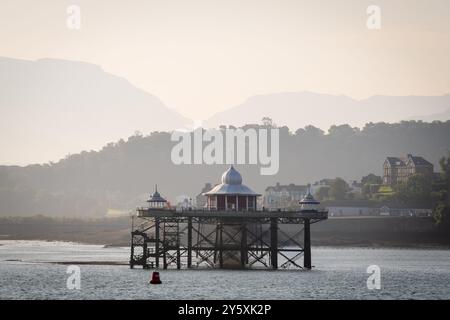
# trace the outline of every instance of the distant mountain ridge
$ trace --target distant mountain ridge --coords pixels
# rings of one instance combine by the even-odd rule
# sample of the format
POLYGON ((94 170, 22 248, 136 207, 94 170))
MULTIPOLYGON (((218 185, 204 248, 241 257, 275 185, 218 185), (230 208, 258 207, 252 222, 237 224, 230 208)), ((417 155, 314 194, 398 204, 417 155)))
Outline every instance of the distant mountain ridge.
POLYGON ((436 96, 384 96, 378 95, 362 100, 356 100, 344 95, 333 95, 305 92, 288 92, 253 96, 241 104, 223 112, 218 113, 205 121, 206 127, 217 127, 221 125, 228 125, 241 126, 247 123, 253 123, 270 116, 277 125, 285 125, 294 130, 309 125, 313 125, 326 130, 332 125, 349 124, 356 127, 362 127, 367 123, 374 122, 385 122, 392 123, 404 120, 418 120, 427 119, 428 121, 437 120, 445 121, 450 119, 450 95, 436 96))
MULTIPOLYGON (((106 72, 100 67, 90 63, 52 59, 44 59, 33 61, 5 58, 0 57, 0 126, 3 132, 0 136, 1 164, 11 164, 45 163, 51 160, 56 161, 70 154, 93 149, 98 150, 109 142, 115 142, 133 135, 136 130, 147 134, 153 131, 169 131, 180 128, 190 128, 194 122, 169 108, 155 96, 135 87, 126 80, 106 72), (25 163, 19 159, 31 159, 25 163)), ((218 113, 204 122, 204 126, 217 128, 221 125, 240 126, 251 123, 259 123, 263 117, 270 117, 279 126, 285 125, 294 130, 310 125, 326 130, 335 124, 348 124, 361 127, 370 122, 385 122, 394 123, 402 120, 445 121, 450 119, 450 95, 425 97, 417 96, 398 97, 376 96, 362 100, 356 100, 343 95, 332 95, 307 92, 286 92, 253 96, 241 104, 223 112, 218 113)))
POLYGON ((445 111, 440 113, 430 114, 432 115, 426 115, 415 117, 408 119, 409 120, 420 120, 426 122, 441 121, 445 121, 450 119, 450 108, 445 111))
POLYGON ((9 151, 2 155, 1 163, 15 163, 18 158, 38 159, 38 163, 61 158, 68 154, 103 147, 106 143, 128 137, 136 131, 147 133, 160 130, 169 130, 190 125, 191 121, 166 106, 156 97, 135 87, 126 80, 108 73, 99 66, 83 62, 49 59, 30 61, 0 57, 0 125, 2 132, 0 139, 0 149, 9 151))

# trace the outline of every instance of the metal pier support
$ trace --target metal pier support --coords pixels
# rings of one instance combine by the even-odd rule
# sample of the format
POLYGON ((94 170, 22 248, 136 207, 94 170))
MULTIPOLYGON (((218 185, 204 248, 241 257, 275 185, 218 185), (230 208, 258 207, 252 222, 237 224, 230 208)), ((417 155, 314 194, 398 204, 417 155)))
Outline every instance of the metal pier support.
POLYGON ((278 269, 278 220, 275 218, 271 218, 270 221, 270 238, 271 244, 270 248, 271 266, 274 269, 278 269))
POLYGON ((187 228, 188 233, 187 244, 187 268, 191 268, 192 266, 192 217, 189 217, 188 220, 188 224, 187 228))
POLYGON ((223 225, 221 221, 219 225, 218 224, 219 238, 219 245, 218 243, 219 249, 219 264, 220 268, 223 268, 224 263, 223 254, 223 225))
POLYGON ((307 269, 311 269, 311 248, 310 229, 310 219, 305 219, 304 222, 304 268, 307 269))
POLYGON ((241 268, 244 269, 247 263, 248 254, 247 235, 247 227, 245 222, 243 221, 241 225, 241 231, 242 229, 241 238, 241 250, 240 254, 241 264, 241 268))
POLYGON ((160 247, 160 221, 158 217, 156 217, 155 220, 155 260, 156 268, 158 268, 159 270, 160 265, 159 261, 160 253, 159 249, 160 247))

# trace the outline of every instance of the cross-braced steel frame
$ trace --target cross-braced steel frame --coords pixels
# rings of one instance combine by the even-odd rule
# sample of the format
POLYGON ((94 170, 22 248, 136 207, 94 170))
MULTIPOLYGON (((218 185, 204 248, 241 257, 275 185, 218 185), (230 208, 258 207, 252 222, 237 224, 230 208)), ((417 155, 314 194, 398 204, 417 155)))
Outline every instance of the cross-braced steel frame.
POLYGON ((311 269, 311 244, 310 225, 327 218, 327 212, 305 212, 294 214, 274 214, 267 212, 260 212, 256 215, 248 214, 227 214, 207 215, 202 211, 191 211, 185 214, 162 210, 156 211, 140 209, 137 217, 133 217, 131 237, 131 249, 130 264, 131 268, 138 265, 144 268, 241 268, 268 268, 275 269, 282 268, 311 269))

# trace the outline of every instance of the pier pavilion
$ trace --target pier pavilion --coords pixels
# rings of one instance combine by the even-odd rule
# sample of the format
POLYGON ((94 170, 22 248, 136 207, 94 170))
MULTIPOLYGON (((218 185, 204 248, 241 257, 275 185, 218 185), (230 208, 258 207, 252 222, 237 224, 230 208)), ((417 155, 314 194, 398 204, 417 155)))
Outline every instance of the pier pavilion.
POLYGON ((230 167, 222 176, 221 183, 205 194, 207 198, 207 207, 200 209, 177 209, 169 207, 166 201, 157 191, 150 197, 149 206, 137 209, 137 215, 132 218, 130 268, 141 266, 145 268, 201 268, 205 267, 216 268, 269 268, 273 269, 284 268, 311 269, 311 225, 328 218, 328 212, 319 208, 319 204, 310 193, 300 202, 298 209, 259 210, 256 205, 259 194, 242 184, 242 176, 234 167, 230 167), (285 226, 290 226, 288 233, 285 226))

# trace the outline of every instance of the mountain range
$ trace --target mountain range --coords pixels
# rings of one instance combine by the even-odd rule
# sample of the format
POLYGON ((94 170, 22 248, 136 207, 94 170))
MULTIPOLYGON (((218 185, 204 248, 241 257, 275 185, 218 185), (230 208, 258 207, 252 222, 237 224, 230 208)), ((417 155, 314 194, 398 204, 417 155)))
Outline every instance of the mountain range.
POLYGON ((429 121, 438 120, 445 121, 450 119, 450 95, 436 96, 386 96, 378 95, 362 100, 356 100, 344 95, 333 95, 313 93, 305 92, 290 92, 253 96, 241 104, 223 112, 218 113, 205 122, 207 127, 216 127, 223 124, 239 126, 259 120, 263 117, 270 117, 277 125, 285 125, 292 129, 302 128, 308 125, 313 125, 326 131, 332 125, 348 124, 357 127, 362 127, 367 123, 385 122, 390 123, 406 120, 420 120, 429 121))
POLYGON ((99 149, 109 142, 128 137, 138 131, 147 132, 179 128, 189 125, 191 121, 166 106, 160 99, 134 86, 124 79, 108 73, 98 66, 89 63, 49 59, 29 61, 5 58, 0 58, 0 125, 2 132, 0 139, 0 149, 6 151, 0 158, 0 163, 21 163, 20 159, 30 159, 34 162, 46 163, 50 160, 58 160, 68 154, 93 149, 99 149))
MULTIPOLYGON (((41 163, 58 160, 69 154, 93 149, 98 150, 108 143, 129 137, 137 131, 147 134, 154 131, 168 131, 180 128, 189 128, 193 122, 167 106, 157 97, 134 86, 123 78, 110 74, 97 65, 81 62, 52 59, 44 59, 33 61, 5 58, 0 58, 0 125, 2 132, 0 139, 0 164, 18 164, 41 163)), ((349 97, 315 93, 302 91, 252 96, 241 104, 219 113, 204 121, 204 127, 217 127, 221 125, 241 126, 250 123, 259 123, 263 117, 270 117, 278 126, 286 125, 293 131, 311 124, 326 131, 331 125, 348 123, 352 126, 362 127, 368 122, 397 122, 403 120, 444 121, 450 119, 450 95, 436 96, 375 96, 362 100, 356 100, 349 97)))

